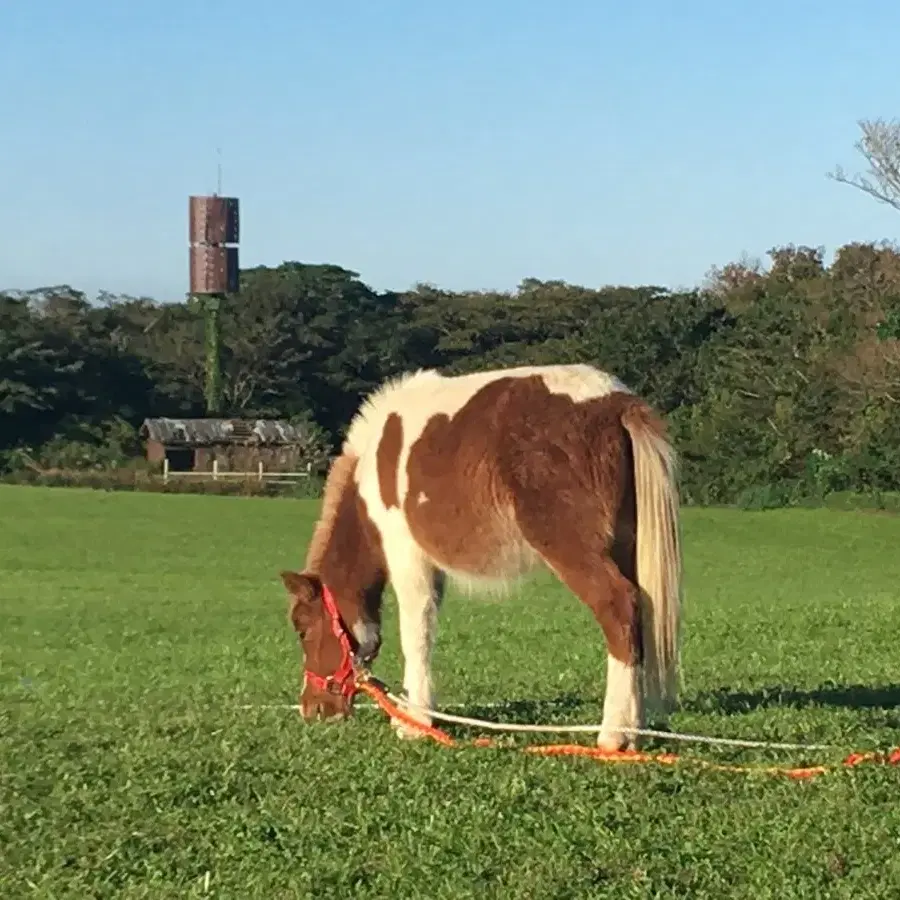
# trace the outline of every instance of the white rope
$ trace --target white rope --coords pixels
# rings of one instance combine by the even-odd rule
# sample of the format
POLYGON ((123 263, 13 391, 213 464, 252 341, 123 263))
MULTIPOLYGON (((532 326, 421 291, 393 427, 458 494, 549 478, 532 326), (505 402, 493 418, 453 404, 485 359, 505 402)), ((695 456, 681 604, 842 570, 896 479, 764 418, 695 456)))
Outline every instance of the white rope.
POLYGON ((536 733, 594 733, 602 731, 613 731, 628 735, 655 737, 679 741, 703 743, 715 745, 787 750, 833 750, 838 748, 828 745, 806 744, 739 739, 721 738, 676 732, 621 727, 617 728, 607 728, 601 725, 540 725, 516 723, 500 723, 476 718, 453 715, 421 707, 387 691, 386 696, 397 705, 428 715, 437 720, 497 731, 536 733))
MULTIPOLYGON (((293 703, 293 704, 286 703, 282 704, 245 704, 239 705, 235 708, 242 710, 265 709, 288 709, 298 711, 300 710, 299 704, 293 703)), ((474 705, 476 705, 482 708, 507 708, 511 705, 509 701, 502 701, 500 702, 480 702, 474 705)), ((363 703, 355 703, 354 708, 359 710, 370 711, 379 711, 380 709, 377 704, 368 701, 363 703)), ((443 704, 445 708, 454 709, 464 709, 474 704, 460 702, 443 704)))
MULTIPOLYGON (((713 737, 693 734, 649 729, 619 728, 605 728, 601 725, 543 725, 497 722, 436 711, 411 703, 406 699, 386 691, 386 696, 400 707, 427 715, 434 719, 486 730, 525 733, 597 733, 601 731, 611 731, 636 736, 654 737, 675 741, 699 743, 717 746, 729 746, 776 750, 809 751, 823 751, 840 749, 831 745, 807 744, 713 737)), ((283 709, 300 710, 297 704, 247 704, 236 707, 243 710, 258 709, 283 709)), ((509 702, 481 703, 476 705, 485 708, 502 708, 510 706, 509 702)), ((358 708, 368 710, 380 709, 376 704, 367 704, 358 708)), ((444 705, 451 708, 463 708, 469 704, 458 703, 444 705)))

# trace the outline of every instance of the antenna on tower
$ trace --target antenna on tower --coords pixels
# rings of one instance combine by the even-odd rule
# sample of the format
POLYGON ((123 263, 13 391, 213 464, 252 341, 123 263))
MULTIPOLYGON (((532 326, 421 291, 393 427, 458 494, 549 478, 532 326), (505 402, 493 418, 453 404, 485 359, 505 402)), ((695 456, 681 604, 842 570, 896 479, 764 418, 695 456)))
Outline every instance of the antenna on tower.
POLYGON ((217 147, 217 188, 215 196, 222 196, 222 158, 221 147, 217 147))

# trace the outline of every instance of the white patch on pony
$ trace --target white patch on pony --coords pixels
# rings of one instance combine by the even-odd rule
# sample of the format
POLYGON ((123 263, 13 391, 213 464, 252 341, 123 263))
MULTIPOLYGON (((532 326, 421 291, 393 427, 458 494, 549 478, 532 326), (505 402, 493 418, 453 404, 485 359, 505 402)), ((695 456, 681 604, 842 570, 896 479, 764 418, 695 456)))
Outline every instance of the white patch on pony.
POLYGON ((607 662, 607 680, 602 722, 603 730, 598 736, 598 745, 608 750, 618 750, 635 743, 635 737, 615 730, 620 727, 632 729, 642 728, 643 722, 643 710, 640 667, 626 664, 609 654, 607 662))
POLYGON ((379 639, 379 628, 375 623, 362 618, 360 618, 351 626, 351 630, 357 643, 360 648, 366 648, 371 646, 379 639))
POLYGON ((530 374, 540 374, 550 393, 569 396, 574 402, 582 402, 603 397, 615 392, 631 393, 630 389, 616 377, 586 364, 538 367, 530 374))
MULTIPOLYGON (((398 602, 401 647, 404 660, 404 686, 410 703, 423 708, 433 708, 431 669, 431 657, 436 635, 438 612, 438 599, 435 592, 434 568, 411 541, 402 551, 396 544, 386 549, 391 580, 398 602)), ((409 714, 426 724, 431 724, 429 716, 409 710, 409 714)))
POLYGON ((422 505, 430 500, 424 492, 420 492, 417 498, 417 505, 422 505))
MULTIPOLYGON (((402 413, 402 404, 396 404, 396 398, 405 394, 410 385, 420 386, 426 384, 446 381, 445 377, 435 370, 418 370, 387 381, 366 398, 351 421, 344 444, 344 450, 361 457, 367 449, 372 450, 371 444, 376 444, 380 438, 387 416, 392 412, 402 413)), ((404 444, 409 440, 404 427, 404 444)))

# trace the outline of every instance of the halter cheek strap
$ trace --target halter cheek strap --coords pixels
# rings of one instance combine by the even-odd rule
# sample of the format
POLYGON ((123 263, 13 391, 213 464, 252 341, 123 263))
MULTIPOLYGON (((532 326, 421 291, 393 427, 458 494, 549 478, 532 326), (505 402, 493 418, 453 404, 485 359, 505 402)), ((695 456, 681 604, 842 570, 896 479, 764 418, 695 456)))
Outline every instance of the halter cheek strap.
POLYGON ((357 692, 356 674, 353 662, 353 652, 348 633, 343 623, 333 595, 329 588, 323 584, 323 603, 329 616, 332 632, 339 642, 342 655, 341 663, 333 675, 323 677, 305 668, 306 681, 321 691, 338 694, 349 700, 357 692))

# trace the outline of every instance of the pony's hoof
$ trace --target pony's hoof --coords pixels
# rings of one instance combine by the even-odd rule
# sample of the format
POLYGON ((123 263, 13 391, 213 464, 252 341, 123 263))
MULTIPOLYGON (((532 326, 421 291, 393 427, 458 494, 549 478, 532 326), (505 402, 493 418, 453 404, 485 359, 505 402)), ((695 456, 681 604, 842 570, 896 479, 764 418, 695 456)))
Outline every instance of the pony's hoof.
POLYGON ((414 727, 404 723, 397 722, 393 722, 392 726, 397 737, 402 740, 420 740, 427 736, 425 731, 414 727))
POLYGON ((609 733, 599 733, 597 740, 597 747, 602 751, 610 753, 614 753, 632 749, 632 741, 625 735, 615 732, 609 733))

